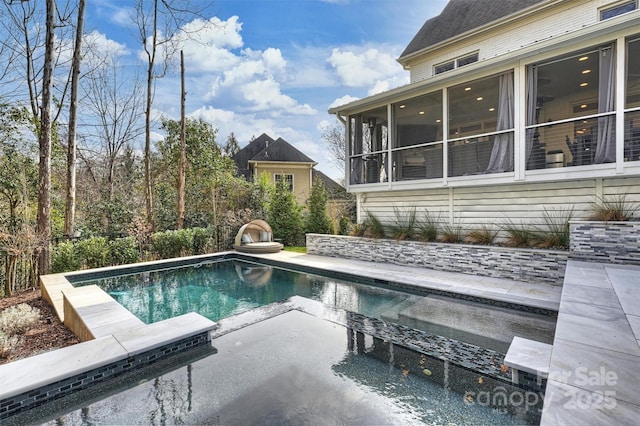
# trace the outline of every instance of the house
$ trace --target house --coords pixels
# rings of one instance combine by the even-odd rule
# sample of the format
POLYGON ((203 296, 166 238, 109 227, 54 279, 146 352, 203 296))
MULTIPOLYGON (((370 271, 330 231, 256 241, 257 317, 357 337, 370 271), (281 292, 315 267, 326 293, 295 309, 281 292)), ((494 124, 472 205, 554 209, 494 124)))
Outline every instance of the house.
POLYGON ((331 198, 338 198, 345 193, 344 188, 324 174, 313 167, 318 164, 281 137, 275 140, 266 134, 262 134, 236 153, 233 157, 240 175, 244 176, 249 181, 256 181, 261 175, 266 174, 269 178, 270 182, 274 183, 284 179, 289 185, 290 190, 294 193, 299 204, 304 205, 309 197, 314 179, 322 179, 326 189, 331 198))
POLYGON ((410 84, 328 110, 346 125, 346 190, 356 194, 360 222, 368 211, 383 221, 393 219, 395 210, 412 207, 437 213, 444 219, 467 228, 506 221, 527 224, 540 222, 543 210, 573 210, 575 219, 588 217, 593 201, 623 194, 629 202, 640 203, 640 9, 636 0, 450 0, 440 15, 426 21, 397 60, 410 74, 410 84))

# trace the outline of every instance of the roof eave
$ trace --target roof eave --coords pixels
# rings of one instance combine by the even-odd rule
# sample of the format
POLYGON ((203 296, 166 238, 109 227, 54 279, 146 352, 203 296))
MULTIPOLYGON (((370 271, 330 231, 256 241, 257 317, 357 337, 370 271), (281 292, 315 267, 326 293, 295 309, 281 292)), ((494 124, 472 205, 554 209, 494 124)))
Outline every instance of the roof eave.
POLYGON ((548 0, 510 14, 481 26, 474 28, 463 33, 416 51, 404 56, 397 58, 396 61, 402 65, 405 70, 410 69, 410 62, 430 51, 439 49, 468 38, 493 29, 507 23, 519 20, 553 6, 567 0, 548 0))

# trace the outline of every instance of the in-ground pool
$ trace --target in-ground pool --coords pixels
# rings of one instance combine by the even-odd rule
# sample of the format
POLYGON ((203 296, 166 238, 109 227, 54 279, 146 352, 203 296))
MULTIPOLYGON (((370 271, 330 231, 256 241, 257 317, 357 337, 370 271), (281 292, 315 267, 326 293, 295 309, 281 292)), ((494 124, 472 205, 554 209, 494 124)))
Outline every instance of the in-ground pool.
POLYGON ((372 285, 334 278, 236 259, 209 261, 161 270, 146 271, 134 274, 88 280, 74 279, 74 286, 97 284, 146 324, 194 311, 215 321, 297 295, 350 311, 499 351, 505 354, 514 335, 548 343, 552 342, 556 318, 548 313, 530 312, 484 303, 481 299, 465 300, 432 293, 400 291, 384 284, 372 285))
POLYGON ((346 325, 334 323, 295 309, 215 338, 211 341, 218 352, 195 356, 193 360, 185 353, 147 368, 50 403, 10 419, 13 423, 82 424, 198 424, 229 425, 270 424, 348 424, 361 425, 384 424, 538 424, 543 395, 512 386, 505 382, 455 365, 446 360, 437 359, 355 330, 346 325))

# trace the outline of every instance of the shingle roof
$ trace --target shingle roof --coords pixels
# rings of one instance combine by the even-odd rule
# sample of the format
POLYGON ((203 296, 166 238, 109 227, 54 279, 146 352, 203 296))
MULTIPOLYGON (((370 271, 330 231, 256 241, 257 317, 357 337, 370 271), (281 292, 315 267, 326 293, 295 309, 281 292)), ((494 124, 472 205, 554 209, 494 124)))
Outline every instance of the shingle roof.
POLYGON ((546 0, 450 0, 439 16, 427 20, 402 53, 399 59, 456 36, 532 6, 546 0))
POLYGON ((310 158, 282 138, 278 138, 275 142, 269 144, 261 151, 248 160, 253 161, 264 161, 287 162, 315 163, 315 161, 310 158))
POLYGON ((320 179, 323 181, 329 199, 347 199, 346 189, 328 176, 322 172, 316 169, 312 169, 312 174, 313 180, 320 179))
POLYGON ((304 154, 288 142, 281 138, 275 140, 264 133, 236 153, 233 157, 240 174, 244 175, 247 179, 251 179, 251 172, 249 168, 249 161, 295 162, 302 163, 317 163, 304 154))

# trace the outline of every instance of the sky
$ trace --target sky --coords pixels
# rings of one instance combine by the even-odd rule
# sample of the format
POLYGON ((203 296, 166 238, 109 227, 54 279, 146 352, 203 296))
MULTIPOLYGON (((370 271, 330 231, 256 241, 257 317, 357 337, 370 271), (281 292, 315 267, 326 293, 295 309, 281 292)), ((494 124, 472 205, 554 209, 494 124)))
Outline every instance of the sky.
MULTIPOLYGON (((218 141, 222 142, 233 132, 241 147, 264 132, 274 138, 282 137, 318 163, 317 168, 336 180, 343 179, 342 173, 331 161, 321 139, 322 128, 335 123, 336 118, 326 112, 329 108, 409 83, 409 74, 396 60, 426 20, 441 13, 447 0, 216 0, 205 15, 210 25, 184 41, 187 116, 207 120, 218 130, 218 141)), ((134 28, 131 19, 133 0, 94 0, 87 2, 85 31, 106 48, 116 50, 132 73, 141 63, 141 46, 134 36, 134 28)), ((168 75, 156 81, 156 92, 153 105, 156 115, 178 120, 180 112, 180 77, 176 66, 168 75)), ((184 29, 194 28, 199 23, 191 22, 184 29)))

